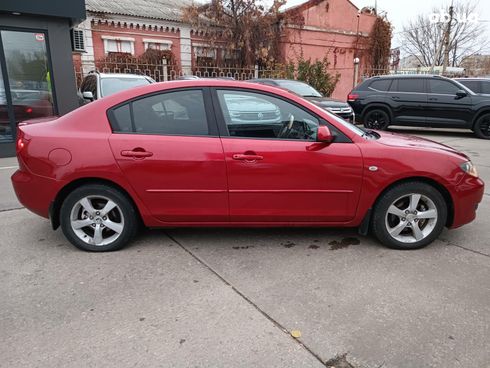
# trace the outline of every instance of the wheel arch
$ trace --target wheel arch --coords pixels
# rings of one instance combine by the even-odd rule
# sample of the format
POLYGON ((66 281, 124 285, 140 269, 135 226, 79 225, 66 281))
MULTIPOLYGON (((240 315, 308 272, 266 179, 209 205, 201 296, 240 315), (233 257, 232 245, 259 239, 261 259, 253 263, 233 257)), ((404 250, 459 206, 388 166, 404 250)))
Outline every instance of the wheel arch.
POLYGON ((390 124, 393 120, 393 114, 392 110, 388 104, 384 103, 372 103, 365 106, 360 115, 361 119, 364 119, 366 114, 370 111, 375 109, 379 109, 383 110, 388 114, 390 119, 390 124))
POLYGON ((421 182, 430 185, 439 191, 443 197, 445 201, 447 206, 448 214, 445 226, 450 227, 454 220, 454 203, 451 195, 449 191, 440 183, 434 179, 428 177, 420 176, 413 176, 399 179, 391 183, 384 188, 377 196, 371 207, 368 210, 362 222, 361 227, 361 234, 367 234, 370 226, 371 218, 373 210, 379 201, 386 192, 395 186, 403 183, 412 182, 421 182))
POLYGON ((128 199, 138 215, 138 222, 143 223, 140 209, 132 197, 124 187, 111 180, 97 177, 88 177, 86 178, 79 178, 70 182, 60 189, 50 206, 49 211, 50 218, 53 229, 56 230, 60 225, 60 211, 63 202, 72 191, 82 186, 90 184, 102 184, 113 188, 121 192, 128 199))
POLYGON ((471 129, 474 130, 475 125, 479 118, 486 114, 490 114, 490 108, 482 108, 476 113, 471 124, 471 129))

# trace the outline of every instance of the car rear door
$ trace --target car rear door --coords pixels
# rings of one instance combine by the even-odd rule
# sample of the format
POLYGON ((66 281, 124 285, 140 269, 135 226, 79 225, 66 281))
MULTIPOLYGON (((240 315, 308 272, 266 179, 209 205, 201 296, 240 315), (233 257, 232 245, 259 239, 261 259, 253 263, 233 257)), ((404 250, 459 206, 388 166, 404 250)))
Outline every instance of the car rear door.
POLYGON ((295 103, 278 97, 253 91, 226 89, 217 89, 213 95, 228 173, 230 221, 243 223, 342 222, 352 219, 355 215, 361 187, 362 175, 362 158, 359 148, 341 133, 335 130, 336 142, 328 145, 316 142, 316 135, 321 119, 295 103))
POLYGON ((413 124, 424 125, 426 121, 425 116, 425 111, 427 104, 426 79, 422 78, 399 77, 394 79, 387 94, 387 98, 392 109, 393 113, 393 125, 406 125, 413 124))
POLYGON ((208 88, 193 88, 167 91, 142 97, 120 105, 109 111, 109 116, 113 130, 109 141, 115 158, 126 178, 154 216, 163 222, 217 222, 228 221, 228 200, 226 171, 223 152, 216 125, 214 115, 209 109, 210 98, 208 88))
POLYGON ((427 124, 433 127, 468 127, 473 119, 474 113, 472 106, 472 97, 468 94, 462 98, 455 94, 462 88, 451 81, 439 78, 433 78, 428 81, 429 86, 428 105, 426 111, 427 124))

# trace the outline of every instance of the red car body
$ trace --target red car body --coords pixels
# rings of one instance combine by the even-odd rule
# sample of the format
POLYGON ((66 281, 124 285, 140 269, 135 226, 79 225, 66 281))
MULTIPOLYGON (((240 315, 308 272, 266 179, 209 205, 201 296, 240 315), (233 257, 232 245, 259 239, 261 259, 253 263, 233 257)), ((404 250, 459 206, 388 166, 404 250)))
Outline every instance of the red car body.
POLYGON ((394 184, 415 178, 432 184, 442 192, 450 210, 446 226, 455 228, 472 221, 483 195, 483 181, 463 171, 459 166, 470 159, 450 147, 415 137, 379 132, 379 139, 365 139, 341 124, 328 112, 286 91, 263 85, 230 81, 193 80, 151 84, 119 93, 91 103, 53 121, 20 126, 18 133, 18 158, 20 167, 11 178, 20 203, 38 215, 51 218, 55 228, 58 224, 60 202, 74 188, 86 182, 105 182, 121 188, 132 199, 145 225, 149 227, 204 226, 325 226, 356 227, 361 225, 381 193, 394 184), (209 88, 231 88, 269 93, 300 105, 329 122, 351 140, 350 144, 327 144, 294 140, 240 139, 227 136, 174 136, 113 133, 107 115, 108 109, 134 97, 155 92, 195 86, 209 88), (135 158, 122 155, 123 151, 137 151, 142 149, 153 154, 149 157, 135 158), (233 155, 256 154, 264 159, 254 161, 235 160, 233 155))

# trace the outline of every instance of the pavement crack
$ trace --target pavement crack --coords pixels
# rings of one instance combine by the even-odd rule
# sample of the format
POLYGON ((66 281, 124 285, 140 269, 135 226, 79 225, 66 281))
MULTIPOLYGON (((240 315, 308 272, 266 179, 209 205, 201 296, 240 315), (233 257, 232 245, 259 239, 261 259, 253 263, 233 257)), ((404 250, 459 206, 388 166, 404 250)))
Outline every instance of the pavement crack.
POLYGON ((25 207, 13 207, 15 208, 0 209, 0 213, 3 212, 7 212, 17 210, 25 209, 25 207))
POLYGON ((174 242, 198 262, 202 265, 217 277, 225 284, 228 286, 245 301, 262 315, 291 339, 298 344, 310 354, 324 366, 326 365, 322 358, 309 347, 305 343, 301 342, 299 338, 293 338, 290 333, 283 325, 262 309, 249 298, 229 281, 217 271, 202 259, 194 253, 166 231, 165 230, 165 234, 174 242))
POLYGON ((490 257, 490 255, 482 252, 465 247, 461 245, 456 244, 446 239, 440 238, 438 239, 450 246, 452 246, 457 247, 470 252, 487 257, 490 257))

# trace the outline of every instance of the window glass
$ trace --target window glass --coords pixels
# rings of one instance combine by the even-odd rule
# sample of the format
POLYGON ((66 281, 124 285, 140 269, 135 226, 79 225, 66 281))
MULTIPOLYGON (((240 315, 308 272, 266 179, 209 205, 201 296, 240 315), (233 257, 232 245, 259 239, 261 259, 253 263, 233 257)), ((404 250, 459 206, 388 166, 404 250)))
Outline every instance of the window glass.
POLYGON ((379 91, 388 91, 389 88, 392 81, 391 79, 382 79, 378 80, 374 80, 370 85, 369 88, 372 89, 379 91))
POLYGON ((113 110, 111 120, 111 126, 113 131, 123 133, 129 133, 133 131, 131 121, 131 117, 129 103, 119 107, 113 110))
POLYGON ((452 83, 445 80, 432 79, 430 80, 429 81, 429 89, 430 93, 455 95, 458 90, 460 90, 460 88, 456 85, 452 83))
POLYGON ((319 92, 309 85, 305 83, 294 81, 277 81, 276 83, 282 88, 287 89, 301 96, 306 97, 322 97, 321 93, 319 92))
POLYGON ((463 80, 465 81, 459 80, 459 82, 468 88, 475 93, 482 93, 480 92, 479 83, 480 85, 479 81, 475 81, 467 80, 469 81, 463 80))
POLYGON ((424 79, 408 78, 400 78, 394 80, 391 86, 390 91, 405 92, 425 93, 424 84, 424 79))
POLYGON ((241 137, 259 138, 280 139, 292 139, 316 141, 319 122, 317 118, 300 108, 292 104, 281 99, 257 93, 240 91, 218 90, 218 96, 224 117, 230 136, 241 137))
POLYGON ((490 81, 482 81, 481 84, 481 91, 480 93, 486 94, 490 94, 490 81))
POLYGON ((101 78, 101 93, 102 97, 111 95, 118 92, 139 86, 150 84, 149 80, 143 77, 139 78, 126 78, 122 77, 120 78, 111 77, 107 78, 101 78))
POLYGON ((186 90, 159 94, 147 97, 137 100, 132 103, 135 132, 143 134, 184 135, 208 135, 209 133, 203 96, 201 90, 186 90))

